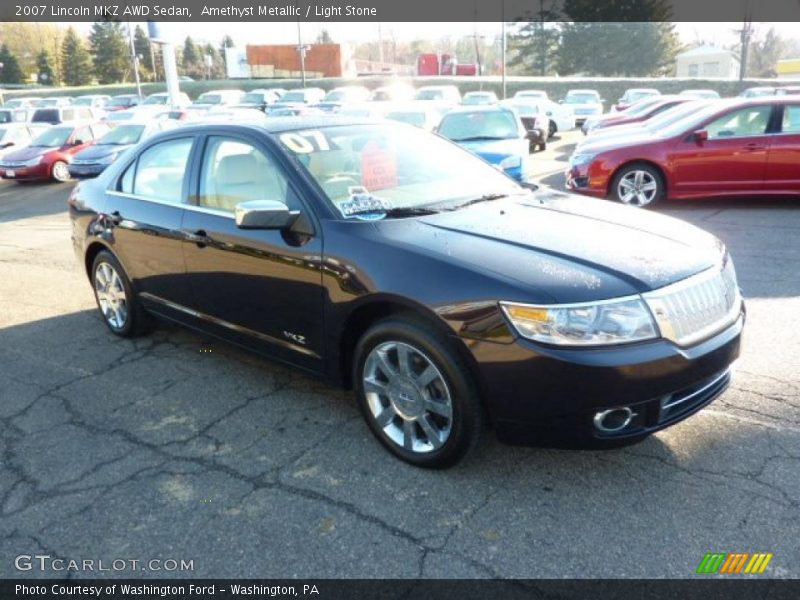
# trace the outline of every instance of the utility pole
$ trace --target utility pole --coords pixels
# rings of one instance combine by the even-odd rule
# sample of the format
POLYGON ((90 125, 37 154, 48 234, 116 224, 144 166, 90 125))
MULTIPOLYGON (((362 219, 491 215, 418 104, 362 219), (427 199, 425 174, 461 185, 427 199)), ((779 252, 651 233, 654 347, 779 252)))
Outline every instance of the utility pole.
POLYGON ((306 86, 305 57, 306 53, 308 49, 308 46, 303 45, 302 41, 301 32, 301 28, 299 19, 298 18, 297 25, 298 43, 297 50, 299 54, 300 62, 302 83, 302 87, 305 88, 306 86))
POLYGON ((142 98, 142 94, 139 73, 139 60, 135 50, 134 38, 130 20, 128 23, 128 34, 133 68, 137 90, 137 94, 140 99, 142 98))
POLYGON ((744 80, 746 75, 749 47, 753 27, 752 22, 752 10, 750 0, 746 0, 744 18, 740 32, 740 56, 739 79, 740 82, 744 80))
POLYGON ((167 41, 161 30, 161 24, 153 21, 148 21, 148 31, 151 41, 161 45, 161 49, 164 72, 170 106, 173 108, 178 108, 179 100, 179 83, 177 71, 177 67, 173 45, 167 41))
POLYGON ((501 60, 502 90, 502 99, 506 99, 507 94, 506 87, 506 32, 505 9, 505 0, 501 0, 501 18, 502 24, 501 33, 502 37, 501 42, 501 60))

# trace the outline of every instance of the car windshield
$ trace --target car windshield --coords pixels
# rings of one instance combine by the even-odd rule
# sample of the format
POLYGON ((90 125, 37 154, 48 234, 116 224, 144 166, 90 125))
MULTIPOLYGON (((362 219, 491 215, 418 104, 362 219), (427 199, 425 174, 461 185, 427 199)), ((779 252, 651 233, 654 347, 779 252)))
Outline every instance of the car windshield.
POLYGON ((131 105, 132 99, 128 97, 116 97, 118 98, 113 98, 108 102, 107 106, 114 107, 126 107, 131 105))
POLYGON ((432 89, 425 90, 421 90, 417 92, 414 98, 417 100, 441 100, 444 98, 444 94, 442 90, 432 89))
POLYGON ((633 103, 645 98, 658 95, 657 92, 642 90, 637 91, 630 91, 626 92, 623 98, 626 102, 633 103))
POLYGON ((719 103, 710 103, 704 107, 694 111, 680 119, 654 132, 658 135, 667 138, 683 134, 698 127, 703 121, 719 112, 720 108, 719 103))
POLYGON ((22 107, 23 103, 21 100, 9 100, 3 105, 7 108, 17 108, 22 107))
POLYGON ((37 147, 61 147, 66 143, 73 131, 73 127, 54 127, 47 130, 35 139, 31 145, 37 147))
POLYGON ((200 95, 197 99, 195 103, 198 104, 220 104, 224 101, 222 95, 214 93, 205 93, 200 95))
POLYGON ((654 96, 642 100, 632 105, 624 112, 624 116, 638 116, 643 115, 649 111, 655 104, 659 103, 663 100, 658 96, 654 96))
POLYGON ((52 99, 45 99, 40 102, 39 106, 47 108, 48 107, 55 107, 59 105, 60 100, 55 98, 50 98, 52 99))
POLYGON ((306 101, 306 96, 304 92, 300 91, 295 91, 291 92, 288 92, 281 96, 280 101, 282 103, 286 103, 297 102, 301 103, 306 101))
POLYGON ((440 134, 454 141, 464 141, 484 139, 505 139, 519 137, 518 124, 512 112, 506 110, 488 111, 463 112, 449 113, 443 118, 439 128, 440 134))
POLYGON ((246 93, 243 99, 243 103, 262 103, 266 101, 266 94, 258 92, 249 92, 251 93, 246 93))
POLYGON ((78 98, 74 101, 74 105, 77 106, 92 106, 93 104, 93 98, 89 97, 90 98, 78 98))
POLYGON ((689 101, 672 107, 663 112, 646 120, 644 123, 647 128, 652 131, 656 131, 661 128, 681 120, 707 105, 706 101, 689 101))
POLYGON ((128 145, 137 143, 141 137, 146 125, 140 124, 127 124, 118 126, 113 129, 99 140, 97 144, 104 145, 128 145))
POLYGON ((532 98, 541 99, 547 97, 547 95, 545 92, 533 91, 527 91, 523 92, 518 92, 514 97, 521 98, 532 98))
POLYGON ((599 102, 599 96, 595 94, 587 93, 577 93, 573 94, 568 94, 565 99, 565 103, 570 104, 597 103, 599 102))
POLYGON ((394 111, 386 113, 385 118, 391 120, 405 123, 419 127, 424 127, 426 123, 426 117, 424 112, 402 111, 394 111))
POLYGON ((143 103, 145 105, 166 105, 168 102, 168 96, 164 95, 152 95, 145 99, 143 103))
POLYGON ((7 110, 0 110, 0 123, 9 123, 13 121, 13 114, 11 111, 7 110))
POLYGON ((316 129, 284 132, 276 136, 281 144, 296 157, 322 189, 340 216, 346 218, 369 212, 386 214, 389 209, 413 211, 438 206, 451 206, 486 196, 518 194, 526 191, 505 175, 465 150, 441 138, 411 127, 387 123, 383 124, 332 126, 316 129))
POLYGON ((462 104, 485 104, 492 103, 495 99, 489 94, 468 94, 463 97, 462 104))

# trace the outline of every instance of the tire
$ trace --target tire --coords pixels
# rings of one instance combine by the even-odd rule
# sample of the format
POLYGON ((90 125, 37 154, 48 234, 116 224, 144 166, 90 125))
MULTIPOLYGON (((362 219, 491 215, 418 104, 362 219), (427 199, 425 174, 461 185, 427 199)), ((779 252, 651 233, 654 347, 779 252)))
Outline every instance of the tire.
POLYGON ((548 130, 548 139, 552 138, 557 132, 558 130, 556 123, 552 120, 550 120, 548 130))
POLYGON ((67 164, 63 161, 56 161, 53 165, 51 169, 51 176, 54 181, 61 183, 71 180, 67 164))
POLYGON ((653 166, 641 163, 635 163, 623 167, 613 178, 611 188, 611 197, 618 201, 631 206, 640 207, 652 206, 661 200, 665 194, 665 187, 663 178, 660 172, 653 166))
POLYGON ((97 254, 92 264, 91 281, 99 311, 108 328, 116 335, 128 338, 135 337, 147 332, 151 328, 153 321, 152 317, 142 308, 132 289, 131 284, 123 268, 115 256, 106 249, 97 254))
POLYGON ((547 143, 545 142, 543 142, 538 145, 538 149, 541 151, 545 151, 547 148, 547 143))
POLYGON ((417 467, 442 469, 455 465, 476 447, 483 428, 483 411, 477 389, 466 364, 450 340, 427 323, 411 315, 399 315, 378 321, 362 336, 355 349, 353 380, 359 407, 371 431, 386 448, 397 457, 417 467), (400 367, 403 354, 408 357, 405 368, 400 367))

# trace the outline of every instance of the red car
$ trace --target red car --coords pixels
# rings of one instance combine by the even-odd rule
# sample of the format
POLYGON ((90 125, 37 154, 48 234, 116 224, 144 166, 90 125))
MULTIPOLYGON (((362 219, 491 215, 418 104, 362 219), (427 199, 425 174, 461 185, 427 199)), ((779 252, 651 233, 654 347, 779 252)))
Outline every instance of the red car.
POLYGON ((581 129, 585 135, 598 130, 621 125, 626 125, 641 122, 659 114, 679 104, 693 100, 689 96, 655 96, 644 99, 633 105, 623 112, 611 113, 591 119, 587 119, 581 129))
POLYGON ((600 197, 611 197, 627 204, 644 207, 665 198, 678 199, 763 195, 800 195, 800 97, 773 96, 759 98, 723 100, 712 103, 685 118, 655 131, 643 128, 641 134, 584 143, 571 156, 567 173, 567 187, 574 191, 600 197))
POLYGON ((92 144, 111 129, 107 124, 98 122, 82 122, 55 126, 47 129, 32 141, 30 145, 4 156, 0 165, 0 178, 19 181, 52 179, 60 182, 70 180, 68 167, 73 155, 92 144))

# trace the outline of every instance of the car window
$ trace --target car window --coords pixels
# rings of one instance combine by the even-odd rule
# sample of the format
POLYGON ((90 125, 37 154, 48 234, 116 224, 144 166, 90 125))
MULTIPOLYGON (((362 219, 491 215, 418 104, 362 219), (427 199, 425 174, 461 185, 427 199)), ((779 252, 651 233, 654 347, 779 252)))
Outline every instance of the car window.
MULTIPOLYGON (((131 193, 146 198, 176 204, 181 203, 183 182, 192 145, 192 138, 182 138, 162 142, 150 147, 139 155, 131 193)), ((124 188, 126 173, 123 177, 122 188, 124 188)))
POLYGON ((765 134, 768 124, 772 106, 756 106, 737 110, 727 113, 706 126, 709 139, 720 139, 736 137, 744 137, 765 134))
POLYGON ((237 204, 241 202, 257 200, 276 200, 289 205, 288 181, 284 173, 271 157, 249 143, 228 138, 213 136, 209 138, 202 166, 199 197, 198 202, 200 206, 233 212, 237 204))
POLYGON ((134 178, 136 166, 136 161, 134 161, 125 171, 120 179, 118 187, 119 191, 124 193, 131 194, 133 193, 133 188, 134 178))
POLYGON ((800 133, 800 105, 785 105, 784 109, 781 132, 785 133, 800 133))
POLYGON ((97 139, 103 136, 110 131, 110 126, 104 123, 98 123, 91 126, 93 134, 93 138, 97 139))
POLYGON ((89 142, 94 139, 91 132, 90 128, 87 126, 81 127, 76 130, 74 135, 73 140, 75 144, 84 144, 89 142))
POLYGON ((455 141, 460 141, 478 139, 504 139, 518 137, 519 133, 518 125, 514 116, 510 111, 502 110, 503 111, 467 112, 450 113, 443 118, 439 128, 439 133, 444 136, 455 141))

